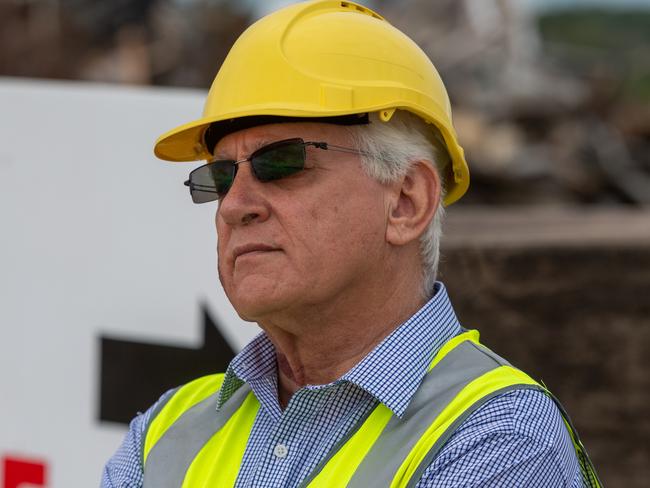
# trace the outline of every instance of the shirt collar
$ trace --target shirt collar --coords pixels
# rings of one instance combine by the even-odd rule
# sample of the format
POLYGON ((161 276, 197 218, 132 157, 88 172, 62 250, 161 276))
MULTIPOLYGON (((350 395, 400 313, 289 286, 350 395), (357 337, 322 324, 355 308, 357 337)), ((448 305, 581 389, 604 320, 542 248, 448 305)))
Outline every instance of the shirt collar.
POLYGON ((443 283, 437 282, 435 289, 435 294, 425 305, 387 337, 359 363, 341 378, 356 384, 367 391, 399 417, 403 415, 428 369, 433 357, 445 342, 462 331, 443 283))
MULTIPOLYGON (((453 309, 445 288, 441 282, 437 282, 434 289, 434 295, 422 308, 396 329, 379 344, 359 363, 334 383, 350 382, 365 390, 399 417, 403 415, 421 382, 433 357, 445 342, 461 332, 461 328, 453 309)), ((277 385, 276 355, 274 347, 265 333, 261 333, 234 358, 227 369, 217 404, 217 410, 246 382, 254 382, 266 378, 277 385)))
POLYGON ((237 354, 227 368, 222 386, 218 395, 217 410, 219 410, 228 399, 246 382, 251 382, 268 378, 277 385, 277 368, 275 348, 264 332, 258 335, 237 354))

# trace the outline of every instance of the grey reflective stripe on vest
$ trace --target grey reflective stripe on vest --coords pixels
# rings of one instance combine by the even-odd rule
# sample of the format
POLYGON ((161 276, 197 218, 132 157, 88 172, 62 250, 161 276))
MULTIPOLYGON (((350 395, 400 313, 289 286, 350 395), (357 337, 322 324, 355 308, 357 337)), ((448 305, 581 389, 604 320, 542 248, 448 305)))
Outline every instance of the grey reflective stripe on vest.
MULTIPOLYGON (((489 350, 470 341, 465 341, 456 346, 427 374, 401 419, 393 416, 356 471, 347 488, 366 488, 370 486, 389 486, 401 464, 424 433, 445 408, 467 384, 478 377, 500 366, 510 364, 489 350)), ((334 449, 326 459, 322 461, 311 475, 299 487, 307 487, 335 453, 334 449)), ((355 434, 356 428, 340 444, 344 443, 355 434)))
POLYGON ((145 448, 145 441, 147 437, 150 427, 153 421, 172 398, 180 389, 180 386, 171 390, 161 398, 155 406, 149 417, 149 420, 146 425, 142 434, 141 439, 142 439, 140 449, 140 459, 143 463, 144 458, 145 448))
POLYGON ((219 431, 242 404, 244 400, 251 390, 248 385, 244 383, 222 407, 217 413, 216 408, 219 391, 211 395, 182 414, 167 430, 150 451, 144 469, 144 488, 180 488, 183 483, 186 473, 194 459, 203 447, 215 433, 219 431))
POLYGON ((493 398, 509 391, 529 389, 533 389, 543 391, 539 386, 526 384, 509 386, 493 392, 483 397, 468 408, 457 418, 451 423, 447 429, 436 441, 413 474, 407 485, 407 488, 415 488, 426 470, 430 465, 449 439, 467 418, 487 402, 493 398))
POLYGON ((507 363, 502 358, 470 341, 465 341, 448 353, 426 376, 401 419, 394 415, 355 473, 347 487, 389 486, 401 464, 428 428, 462 389, 475 379, 492 370, 507 363))

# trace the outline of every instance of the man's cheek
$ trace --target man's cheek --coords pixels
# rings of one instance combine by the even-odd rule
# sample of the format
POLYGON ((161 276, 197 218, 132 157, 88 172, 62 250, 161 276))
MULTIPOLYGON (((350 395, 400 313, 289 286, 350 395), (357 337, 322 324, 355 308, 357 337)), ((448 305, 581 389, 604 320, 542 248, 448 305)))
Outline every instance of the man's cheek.
POLYGON ((218 277, 221 284, 227 295, 230 288, 232 273, 227 270, 220 260, 218 262, 217 267, 218 277))

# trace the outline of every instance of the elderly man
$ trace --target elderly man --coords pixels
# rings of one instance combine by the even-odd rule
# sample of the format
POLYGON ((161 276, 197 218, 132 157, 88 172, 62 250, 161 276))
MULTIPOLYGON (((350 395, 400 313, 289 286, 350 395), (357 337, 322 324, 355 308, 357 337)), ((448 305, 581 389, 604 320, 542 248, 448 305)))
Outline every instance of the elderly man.
POLYGON ((216 216, 219 279, 240 317, 258 323, 264 331, 233 359, 226 373, 200 378, 164 395, 156 405, 133 421, 126 440, 104 470, 103 487, 303 487, 600 486, 594 471, 565 413, 546 389, 477 342, 479 333, 461 328, 442 284, 436 281, 443 208, 462 196, 470 182, 467 166, 453 130, 447 93, 433 65, 416 45, 377 14, 352 2, 318 0, 289 6, 255 23, 238 39, 218 73, 209 94, 203 118, 164 134, 154 148, 160 158, 175 161, 206 159, 208 163, 192 171, 186 184, 195 203, 218 201, 216 216))

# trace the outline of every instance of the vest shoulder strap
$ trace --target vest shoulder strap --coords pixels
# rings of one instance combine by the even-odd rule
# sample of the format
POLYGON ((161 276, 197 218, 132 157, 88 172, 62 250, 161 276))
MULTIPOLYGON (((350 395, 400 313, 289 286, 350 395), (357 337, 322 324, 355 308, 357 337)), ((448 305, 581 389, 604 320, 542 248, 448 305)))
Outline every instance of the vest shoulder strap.
POLYGON ((405 486, 425 460, 438 440, 449 430, 455 430, 452 425, 454 421, 503 389, 515 386, 522 387, 537 387, 535 382, 526 375, 512 367, 504 360, 479 344, 477 331, 468 331, 447 342, 435 356, 427 374, 403 416, 398 419, 385 405, 379 404, 349 437, 343 440, 334 454, 319 465, 311 476, 301 486, 312 488, 332 486, 364 487, 371 486, 405 486))
MULTIPOLYGON (((248 423, 251 428, 259 405, 247 384, 243 384, 217 412, 216 407, 217 401, 224 375, 219 374, 200 378, 180 388, 166 403, 148 427, 145 440, 144 477, 143 487, 148 488, 176 488, 196 485, 187 484, 187 475, 192 473, 197 474, 195 469, 190 470, 198 453, 207 445, 225 446, 230 457, 236 451, 243 453, 249 432, 240 433, 241 422, 248 423), (236 436, 237 445, 233 445, 233 441, 236 436)), ((220 469, 220 477, 230 479, 229 484, 222 484, 217 486, 232 486, 238 471, 238 464, 229 469, 220 469)))
POLYGON ((591 488, 601 486, 594 468, 567 414, 559 402, 548 390, 525 373, 513 367, 505 360, 478 342, 478 331, 467 331, 448 342, 432 361, 430 370, 402 418, 392 417, 368 454, 359 465, 347 486, 360 488, 375 483, 392 488, 414 488, 428 467, 460 425, 472 414, 494 397, 512 390, 533 389, 547 394, 558 406, 574 445, 584 479, 591 488))
POLYGON ((150 417, 149 424, 145 427, 142 457, 142 465, 145 466, 149 454, 152 448, 160 439, 174 422, 186 411, 215 393, 219 390, 223 382, 224 374, 212 374, 194 380, 172 391, 166 399, 158 404, 150 417))

